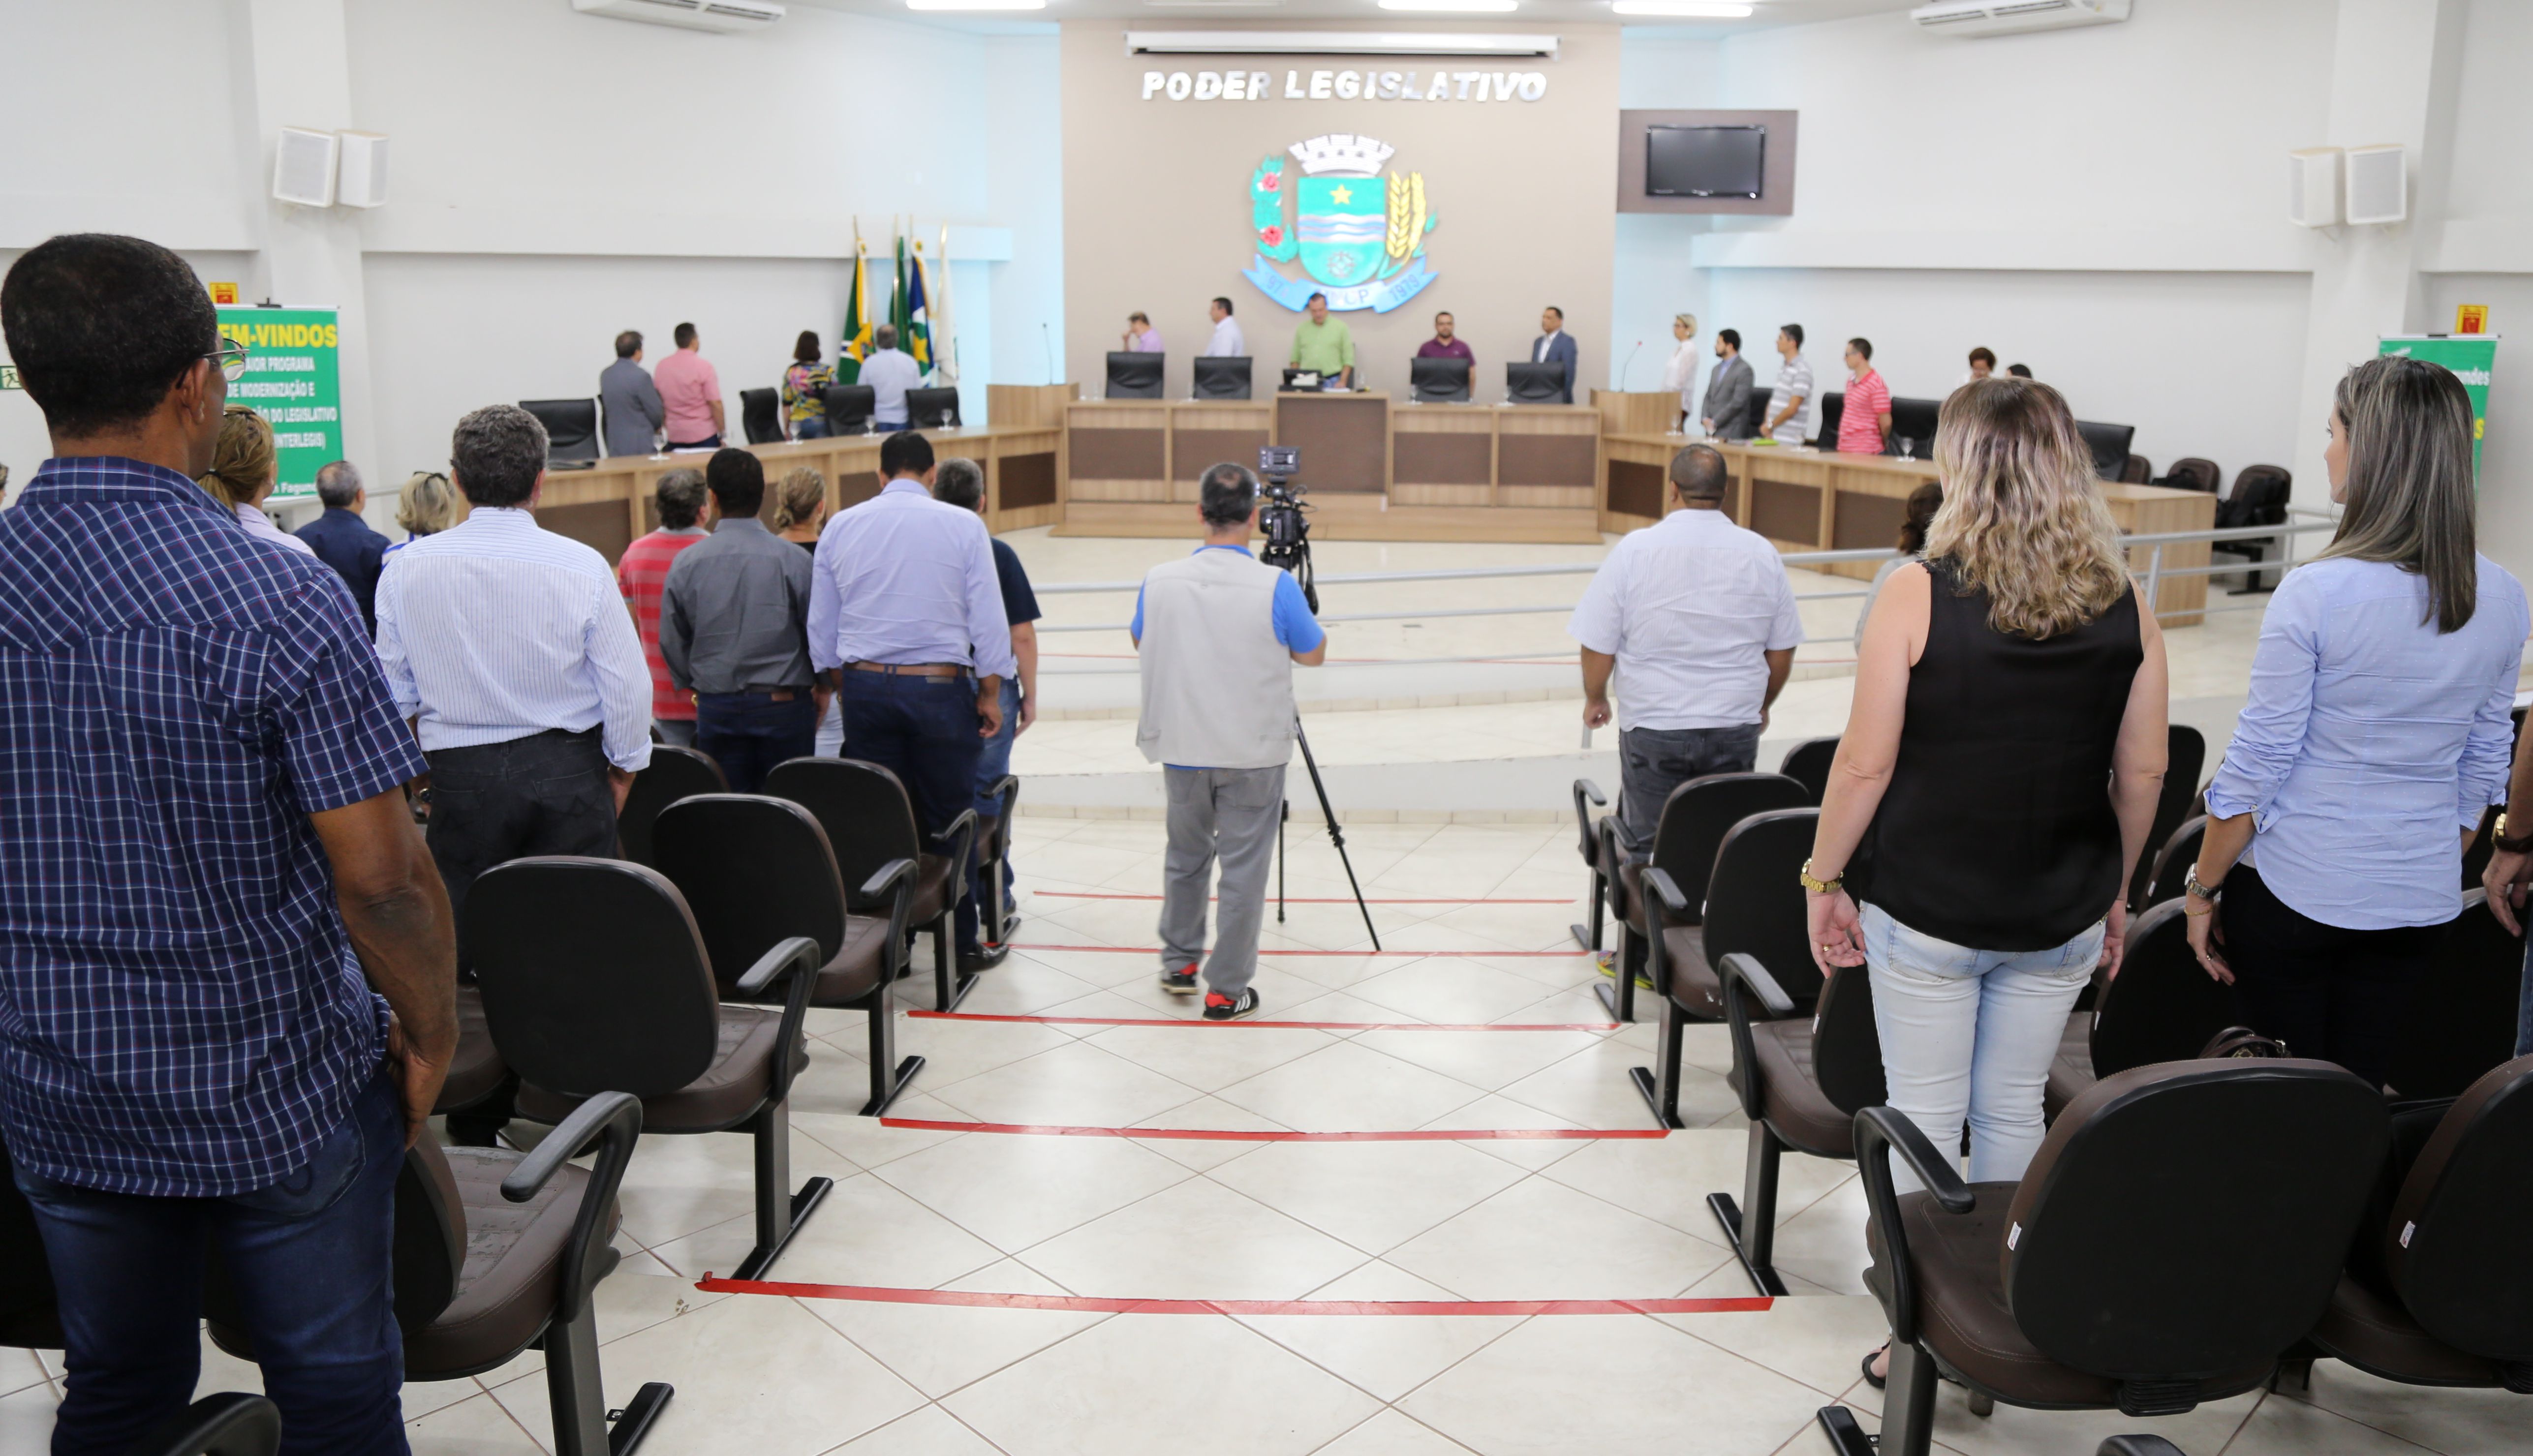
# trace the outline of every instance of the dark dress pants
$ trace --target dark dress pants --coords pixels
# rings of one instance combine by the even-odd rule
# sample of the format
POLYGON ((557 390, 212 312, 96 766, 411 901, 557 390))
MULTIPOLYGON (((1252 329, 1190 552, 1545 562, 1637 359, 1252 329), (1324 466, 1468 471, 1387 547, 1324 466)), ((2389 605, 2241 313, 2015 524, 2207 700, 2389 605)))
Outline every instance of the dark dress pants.
POLYGON ((382 1075, 355 1095, 348 1114, 301 1169, 269 1188, 218 1198, 155 1197, 102 1193, 56 1182, 22 1167, 15 1179, 32 1206, 56 1286, 66 1340, 67 1386, 52 1437, 52 1456, 125 1456, 150 1427, 186 1408, 199 1381, 206 1248, 218 1247, 258 1357, 265 1392, 281 1407, 283 1456, 399 1456, 407 1450, 400 1410, 404 1351, 392 1310, 393 1192, 403 1160, 403 1124, 395 1086, 382 1075))
POLYGON ((814 754, 818 713, 810 690, 804 687, 777 702, 771 693, 698 694, 694 746, 719 762, 732 792, 755 794, 774 766, 791 759, 814 754))
POLYGON ((2268 888, 2254 867, 2238 866, 2224 878, 2219 914, 2220 952, 2235 973, 2240 1008, 2252 1029, 2283 1042, 2292 1056, 2335 1062, 2380 1088, 2384 1085, 2414 987, 2425 976, 2446 934, 2445 924, 2354 931, 2327 925, 2297 912, 2268 888))
MULTIPOLYGON (((974 802, 976 774, 984 746, 976 705, 977 684, 972 675, 943 679, 847 669, 840 674, 847 756, 890 769, 906 786, 927 850, 936 848, 930 840, 974 802)), ((956 918, 956 947, 963 955, 977 948, 978 918, 973 901, 963 897, 956 918)), ((973 862, 959 867, 963 882, 973 862)))
POLYGON ((579 732, 551 730, 499 743, 437 750, 427 754, 433 778, 427 842, 446 887, 458 933, 460 963, 465 965, 466 895, 476 876, 509 859, 534 855, 616 856, 618 816, 599 728, 579 732))

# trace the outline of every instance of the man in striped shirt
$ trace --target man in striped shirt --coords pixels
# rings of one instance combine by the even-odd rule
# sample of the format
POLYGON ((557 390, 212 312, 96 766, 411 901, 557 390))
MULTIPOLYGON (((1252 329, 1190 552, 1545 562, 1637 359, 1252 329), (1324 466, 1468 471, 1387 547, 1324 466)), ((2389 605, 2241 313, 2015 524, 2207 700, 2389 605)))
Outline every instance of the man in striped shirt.
POLYGON ((660 527, 630 543, 619 559, 615 574, 627 607, 632 612, 653 684, 652 718, 663 741, 680 746, 694 745, 697 708, 691 694, 676 690, 659 643, 663 592, 668 573, 677 554, 710 534, 698 523, 706 491, 703 473, 683 467, 664 473, 655 489, 660 527))
POLYGON ((1851 374, 1842 408, 1836 449, 1843 453, 1881 454, 1892 422, 1891 395, 1884 379, 1871 367, 1872 347, 1868 339, 1857 337, 1849 341, 1844 360, 1851 374))
POLYGON ((1800 353, 1805 331, 1799 323, 1789 323, 1782 327, 1776 344, 1782 363, 1772 388, 1766 421, 1761 433, 1783 445, 1804 444, 1811 416, 1810 401, 1815 388, 1812 370, 1800 353))
POLYGON ((398 710, 412 720, 431 771, 429 845, 444 880, 463 945, 466 894, 479 873, 512 857, 547 854, 614 855, 618 814, 633 774, 649 764, 652 681, 615 578, 596 550, 540 528, 531 512, 545 474, 547 436, 535 417, 513 405, 479 408, 459 421, 452 442, 452 478, 473 508, 465 522, 397 551, 381 579, 377 651, 398 710))

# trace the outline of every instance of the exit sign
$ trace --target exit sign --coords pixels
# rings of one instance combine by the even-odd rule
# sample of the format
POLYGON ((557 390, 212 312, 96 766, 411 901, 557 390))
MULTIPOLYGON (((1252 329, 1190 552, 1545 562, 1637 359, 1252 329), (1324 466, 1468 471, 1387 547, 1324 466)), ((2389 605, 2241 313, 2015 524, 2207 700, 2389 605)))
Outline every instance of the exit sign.
POLYGON ((0 364, 0 390, 15 390, 23 388, 16 366, 0 364))

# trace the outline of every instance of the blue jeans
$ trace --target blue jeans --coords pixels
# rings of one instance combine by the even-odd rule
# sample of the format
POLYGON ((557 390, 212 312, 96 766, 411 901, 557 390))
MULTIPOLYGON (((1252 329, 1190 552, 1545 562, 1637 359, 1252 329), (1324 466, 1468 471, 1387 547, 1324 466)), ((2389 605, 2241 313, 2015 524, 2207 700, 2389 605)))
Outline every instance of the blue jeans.
POLYGON ((15 1179, 32 1205, 57 1289, 66 1340, 67 1390, 52 1436, 52 1456, 122 1456, 151 1427, 190 1403, 200 1372, 200 1325, 206 1240, 216 1242, 232 1277, 267 1392, 282 1410, 282 1456, 363 1456, 407 1452, 400 1408, 404 1351, 392 1311, 391 1262, 393 1191, 404 1157, 398 1093, 383 1075, 355 1096, 351 1111, 304 1168, 267 1189, 221 1198, 150 1197, 101 1193, 55 1182, 20 1165, 15 1179))
MULTIPOLYGON (((994 737, 983 741, 975 782, 974 809, 981 819, 1002 814, 1002 800, 988 795, 989 788, 1009 774, 1009 766, 1018 728, 1020 696, 1017 680, 1007 679, 1001 684, 1000 701, 1004 726, 994 737)), ((971 890, 978 905, 985 903, 986 886, 982 860, 971 870, 971 890)), ((1014 905, 1007 854, 1003 908, 1007 913, 1014 905)))
POLYGON ((1761 728, 1755 723, 1735 727, 1675 729, 1627 728, 1619 737, 1621 779, 1620 835, 1630 855, 1649 860, 1662 811, 1672 792, 1685 782, 1709 775, 1752 771, 1761 728))
POLYGON ((824 414, 795 420, 795 438, 802 440, 824 438, 829 437, 829 423, 824 414))
POLYGON ((732 793, 757 793, 769 772, 781 762, 814 753, 818 712, 811 694, 804 686, 786 701, 774 701, 770 693, 698 694, 694 746, 719 762, 732 793))
MULTIPOLYGON (((936 678, 866 671, 848 667, 841 672, 845 734, 851 757, 890 769, 907 788, 926 850, 936 848, 930 840, 974 803, 977 768, 983 750, 974 677, 936 678)), ((977 949, 977 915, 973 900, 964 897, 956 914, 956 948, 964 954, 977 949)))
MULTIPOLYGON (((1987 952, 1962 947, 1911 929, 1868 903, 1859 914, 1891 1106, 1909 1117, 1941 1153, 1959 1148, 1966 1117, 1971 1131, 1970 1182, 2017 1182, 2043 1139, 2043 1086, 2072 1011, 2099 959, 2105 928, 2098 923, 2059 946, 2029 952, 1987 952)), ((1906 1193, 1921 1187, 1905 1164, 1893 1161, 1894 1186, 1906 1193)))

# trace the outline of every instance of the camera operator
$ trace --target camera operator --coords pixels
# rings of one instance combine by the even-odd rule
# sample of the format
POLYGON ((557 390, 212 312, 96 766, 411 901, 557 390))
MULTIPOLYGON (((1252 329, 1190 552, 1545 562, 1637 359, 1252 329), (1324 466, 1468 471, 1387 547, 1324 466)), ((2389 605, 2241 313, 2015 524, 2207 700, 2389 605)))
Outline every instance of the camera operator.
POLYGON ((1214 950, 1205 968, 1205 1019, 1227 1021, 1258 1010, 1254 979, 1266 890, 1297 723, 1290 665, 1318 666, 1325 658, 1325 639, 1292 575, 1255 559, 1249 549, 1259 505, 1259 480, 1246 467, 1224 462, 1207 469, 1199 483, 1206 543, 1186 558, 1154 567, 1144 580, 1131 629, 1140 655, 1142 707, 1137 741, 1149 759, 1164 764, 1168 838, 1160 927, 1163 989, 1183 996, 1197 993, 1214 863, 1220 860, 1219 916, 1214 950))

